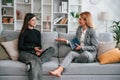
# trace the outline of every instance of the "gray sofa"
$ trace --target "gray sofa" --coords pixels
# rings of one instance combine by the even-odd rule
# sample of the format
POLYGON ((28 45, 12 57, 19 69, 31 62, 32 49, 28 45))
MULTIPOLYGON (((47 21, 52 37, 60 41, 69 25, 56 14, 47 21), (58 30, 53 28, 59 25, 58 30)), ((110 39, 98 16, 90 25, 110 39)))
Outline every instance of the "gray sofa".
MULTIPOLYGON (((54 41, 55 38, 60 37, 64 37, 69 40, 73 38, 74 36, 74 34, 68 34, 53 32, 43 32, 42 35, 42 44, 44 49, 50 46, 53 46, 55 49, 55 54, 52 59, 48 62, 47 62, 42 65, 43 69, 43 74, 44 80, 120 80, 120 63, 108 64, 102 65, 98 62, 90 63, 71 63, 68 68, 66 68, 64 72, 63 72, 61 77, 59 78, 52 76, 48 74, 48 71, 55 69, 58 65, 59 63, 71 49, 69 46, 64 45, 64 43, 59 43, 54 41)), ((28 76, 27 67, 24 63, 18 61, 8 60, 0 60, 0 80, 28 80, 28 76)), ((7 40, 7 41, 12 40, 18 37, 19 32, 15 31, 2 31, 1 34, 1 36, 5 36, 7 40)), ((103 34, 98 34, 98 40, 103 41, 109 41, 113 40, 110 34, 105 33, 103 34)))

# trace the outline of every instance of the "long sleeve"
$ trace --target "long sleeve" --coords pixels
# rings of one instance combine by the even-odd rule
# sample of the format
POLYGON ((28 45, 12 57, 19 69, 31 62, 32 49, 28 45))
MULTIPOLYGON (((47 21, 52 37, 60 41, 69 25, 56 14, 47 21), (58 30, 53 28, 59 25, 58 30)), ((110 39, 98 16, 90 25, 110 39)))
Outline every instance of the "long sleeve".
POLYGON ((41 40, 41 32, 38 32, 38 43, 39 41, 38 45, 40 48, 41 49, 42 49, 41 40))

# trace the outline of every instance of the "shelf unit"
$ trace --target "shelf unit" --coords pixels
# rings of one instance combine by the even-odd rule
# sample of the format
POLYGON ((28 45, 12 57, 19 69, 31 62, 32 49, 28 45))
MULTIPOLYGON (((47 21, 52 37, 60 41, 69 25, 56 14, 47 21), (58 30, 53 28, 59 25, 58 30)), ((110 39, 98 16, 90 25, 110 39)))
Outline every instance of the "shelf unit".
POLYGON ((80 14, 82 7, 82 0, 27 0, 30 2, 23 2, 26 0, 12 0, 12 4, 10 7, 2 2, 6 0, 0 0, 0 18, 0 30, 20 30, 22 26, 24 17, 26 13, 30 12, 35 14, 37 19, 37 24, 35 28, 41 31, 42 32, 50 32, 55 31, 67 33, 76 31, 76 29, 78 26, 78 22, 75 18, 71 17, 71 12, 79 12, 80 14), (3 24, 3 18, 5 17, 13 19, 13 22, 4 22, 3 24), (58 22, 54 20, 62 18, 58 22), (6 13, 4 12, 6 9, 6 13))
POLYGON ((67 14, 68 11, 69 10, 63 11, 62 10, 62 6, 63 8, 62 3, 65 2, 65 6, 64 4, 66 10, 66 7, 68 9, 68 0, 63 0, 65 1, 61 0, 57 1, 58 0, 53 0, 53 14, 52 12, 53 16, 53 31, 62 32, 67 33, 68 31, 67 32, 68 28, 67 25, 68 27, 67 21, 64 25, 63 23, 65 19, 64 18, 68 19, 66 18, 68 18, 68 12, 67 14), (59 21, 60 20, 56 21, 56 18, 59 18, 57 19, 61 18, 61 17, 63 18, 59 21), (62 20, 63 20, 63 21, 62 22, 62 20))
POLYGON ((78 19, 72 17, 70 13, 72 12, 79 13, 82 11, 82 0, 78 0, 74 1, 75 0, 69 0, 69 4, 68 17, 69 17, 68 22, 69 22, 68 25, 69 28, 68 29, 69 32, 75 32, 79 25, 78 23, 78 19))
POLYGON ((33 9, 32 7, 33 11, 32 12, 36 15, 37 23, 36 27, 35 28, 39 30, 40 32, 41 30, 41 25, 42 27, 41 23, 42 25, 41 18, 41 13, 42 15, 41 9, 41 5, 42 1, 40 0, 34 0, 33 3, 33 9))
POLYGON ((52 0, 42 0, 42 11, 41 9, 42 13, 42 19, 41 17, 42 21, 41 19, 42 23, 42 27, 41 31, 45 32, 48 31, 46 32, 51 32, 52 30, 52 26, 51 28, 52 24, 52 0))
POLYGON ((10 30, 14 30, 14 25, 15 27, 14 21, 14 17, 15 19, 14 14, 15 16, 14 7, 14 0, 13 0, 11 4, 8 4, 4 1, 6 0, 0 0, 0 9, 1 7, 0 12, 0 30, 5 30, 9 29, 10 30), (2 3, 3 3, 3 4, 2 5, 2 3), (3 28, 3 26, 4 26, 4 27, 3 28))
POLYGON ((33 4, 32 5, 33 1, 34 0, 28 0, 30 1, 26 3, 26 2, 23 1, 25 0, 15 0, 15 12, 16 10, 15 20, 16 24, 14 25, 16 26, 15 29, 16 30, 20 30, 22 26, 24 17, 26 13, 28 13, 32 12, 32 8, 33 4))

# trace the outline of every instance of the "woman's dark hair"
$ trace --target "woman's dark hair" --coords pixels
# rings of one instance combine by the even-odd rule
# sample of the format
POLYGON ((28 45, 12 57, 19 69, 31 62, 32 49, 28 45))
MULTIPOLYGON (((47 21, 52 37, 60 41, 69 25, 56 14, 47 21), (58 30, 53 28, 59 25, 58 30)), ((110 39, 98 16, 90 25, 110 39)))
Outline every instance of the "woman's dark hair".
POLYGON ((31 13, 26 13, 25 18, 24 16, 24 20, 20 34, 21 35, 24 31, 24 30, 28 28, 28 23, 34 16, 35 18, 35 15, 31 13))

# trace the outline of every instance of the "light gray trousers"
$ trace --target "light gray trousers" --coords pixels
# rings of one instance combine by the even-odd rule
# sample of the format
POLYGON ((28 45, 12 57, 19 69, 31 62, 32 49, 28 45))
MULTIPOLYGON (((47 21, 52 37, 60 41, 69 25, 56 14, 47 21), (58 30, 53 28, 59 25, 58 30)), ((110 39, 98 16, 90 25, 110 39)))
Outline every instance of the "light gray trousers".
POLYGON ((73 60, 74 58, 74 62, 83 63, 87 63, 95 61, 94 60, 94 59, 91 53, 87 51, 82 51, 84 52, 80 53, 74 51, 70 51, 68 54, 60 64, 60 66, 63 66, 61 67, 66 68, 73 60))
POLYGON ((47 61, 51 58, 55 51, 53 47, 48 47, 50 48, 47 48, 45 52, 39 57, 37 57, 37 56, 30 53, 26 51, 21 51, 19 56, 19 60, 27 64, 30 64, 30 69, 28 73, 29 75, 29 80, 43 80, 42 73, 42 63, 43 63, 47 61))

